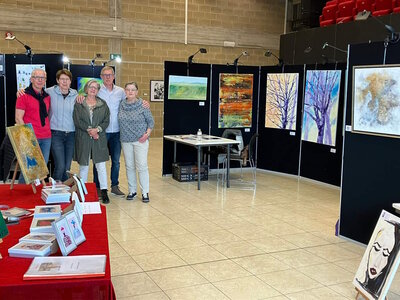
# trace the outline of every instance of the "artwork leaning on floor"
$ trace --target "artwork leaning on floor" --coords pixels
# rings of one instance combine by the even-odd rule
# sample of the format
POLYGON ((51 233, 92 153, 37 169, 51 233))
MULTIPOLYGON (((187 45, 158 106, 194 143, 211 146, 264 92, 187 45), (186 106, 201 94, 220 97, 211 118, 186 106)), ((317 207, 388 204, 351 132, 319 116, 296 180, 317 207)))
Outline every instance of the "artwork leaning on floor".
POLYGON ((357 66, 353 68, 353 90, 352 131, 370 134, 386 135, 400 137, 400 66, 389 66, 357 66))
POLYGON ((183 76, 169 75, 168 98, 170 100, 188 100, 203 101, 207 100, 207 85, 208 77, 199 77, 183 76))
POLYGON ((340 86, 341 70, 308 70, 306 74, 306 81, 304 97, 304 103, 302 129, 302 140, 326 145, 335 146, 338 115, 339 96, 340 86))
POLYGON ((253 89, 253 74, 236 74, 220 73, 219 92, 219 99, 218 122, 218 128, 232 128, 251 127, 252 123, 252 111, 253 89))
POLYGON ((384 299, 389 289, 391 283, 394 277, 400 261, 399 251, 400 247, 400 218, 383 210, 382 211, 379 218, 355 276, 353 282, 357 290, 368 299, 384 299))
POLYGON ((267 74, 266 97, 265 127, 292 130, 296 130, 296 119, 298 92, 298 87, 299 73, 283 73, 281 74, 267 74))
POLYGON ((13 147, 15 153, 18 160, 19 166, 24 177, 26 183, 30 183, 38 179, 42 179, 46 178, 49 172, 46 164, 41 150, 39 146, 38 141, 35 135, 31 123, 27 124, 21 125, 16 125, 11 127, 7 127, 7 133, 9 137, 13 147))

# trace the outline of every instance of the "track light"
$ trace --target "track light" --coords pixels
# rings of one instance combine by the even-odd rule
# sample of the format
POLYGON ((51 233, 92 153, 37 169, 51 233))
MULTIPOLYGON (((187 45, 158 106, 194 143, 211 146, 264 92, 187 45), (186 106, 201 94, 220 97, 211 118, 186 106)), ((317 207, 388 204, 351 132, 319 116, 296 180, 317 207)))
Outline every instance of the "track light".
POLYGON ((335 46, 329 45, 329 43, 327 42, 325 42, 322 47, 322 49, 324 49, 328 47, 329 48, 330 48, 334 49, 343 53, 346 53, 347 55, 347 51, 339 48, 335 46))
POLYGON ((110 60, 106 62, 102 63, 102 66, 106 66, 109 63, 115 61, 115 62, 120 63, 122 62, 121 56, 119 55, 110 55, 110 60))
POLYGON ((25 55, 31 58, 32 58, 33 54, 31 47, 28 46, 18 39, 16 37, 13 33, 9 32, 6 32, 5 35, 5 40, 15 40, 19 42, 19 43, 23 45, 26 50, 25 55))
POLYGON ((62 59, 64 64, 66 64, 70 63, 70 61, 68 57, 67 56, 63 56, 63 58, 62 59))
POLYGON ((95 66, 95 62, 97 58, 101 58, 102 55, 99 53, 98 52, 92 60, 91 60, 90 64, 93 68, 95 66))
POLYGON ((234 61, 233 64, 236 68, 237 67, 239 59, 243 56, 249 56, 248 52, 247 51, 243 51, 234 61))
POLYGON ((188 65, 192 64, 193 63, 193 59, 196 54, 200 52, 201 53, 207 53, 207 49, 203 48, 201 48, 192 55, 188 57, 188 65))
POLYGON ((267 57, 273 56, 274 57, 278 60, 278 66, 282 66, 284 63, 282 59, 274 54, 271 50, 267 50, 264 55, 267 57))

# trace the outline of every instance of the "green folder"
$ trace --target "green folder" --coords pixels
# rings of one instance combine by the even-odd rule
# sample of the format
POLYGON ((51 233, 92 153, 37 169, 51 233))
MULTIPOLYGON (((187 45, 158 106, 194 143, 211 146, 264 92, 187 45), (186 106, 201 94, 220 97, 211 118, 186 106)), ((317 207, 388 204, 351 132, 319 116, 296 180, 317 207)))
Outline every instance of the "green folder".
POLYGON ((7 236, 9 232, 8 231, 5 221, 0 211, 0 239, 1 239, 7 236))

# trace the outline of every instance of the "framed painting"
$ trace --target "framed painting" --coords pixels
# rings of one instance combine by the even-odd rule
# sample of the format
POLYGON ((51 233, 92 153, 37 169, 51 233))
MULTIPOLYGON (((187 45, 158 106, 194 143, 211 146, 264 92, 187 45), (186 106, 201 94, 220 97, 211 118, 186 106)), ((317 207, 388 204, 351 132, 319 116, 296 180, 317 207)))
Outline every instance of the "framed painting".
POLYGON ((382 210, 379 218, 355 276, 353 282, 357 290, 368 299, 385 299, 392 281, 399 265, 400 259, 399 253, 400 245, 400 218, 384 210, 382 210))
POLYGON ((24 89, 30 85, 30 80, 31 74, 34 69, 41 69, 45 71, 45 65, 43 64, 16 64, 17 87, 17 90, 24 89))
POLYGON ((19 164, 19 166, 24 177, 26 183, 29 184, 38 179, 40 180, 46 178, 49 172, 39 145, 31 124, 29 124, 10 126, 12 127, 7 127, 7 133, 9 137, 11 142, 19 164))
POLYGON ((336 142, 336 136, 338 112, 341 72, 341 70, 308 70, 306 74, 306 82, 304 96, 304 100, 302 130, 302 140, 331 146, 335 146, 336 142))
POLYGON ((218 122, 218 128, 232 128, 251 127, 252 123, 252 109, 253 87, 253 74, 237 74, 221 73, 219 79, 219 99, 218 122))
POLYGON ((98 78, 86 77, 77 77, 77 89, 79 94, 84 94, 84 87, 88 81, 92 80, 93 79, 97 81, 100 85, 103 83, 102 79, 98 78))
POLYGON ((66 218, 65 217, 61 217, 53 222, 52 225, 53 230, 56 236, 59 247, 63 256, 67 256, 70 253, 77 248, 77 246, 74 239, 66 218))
POLYGON ((170 100, 184 100, 207 101, 207 86, 208 78, 206 77, 179 76, 174 75, 169 75, 168 98, 170 100))
POLYGON ((157 102, 163 102, 164 100, 164 81, 160 80, 151 80, 150 83, 150 101, 157 102))
POLYGON ((353 67, 353 95, 352 118, 352 131, 358 133, 381 135, 400 138, 400 65, 380 65, 378 66, 357 66, 353 67))
POLYGON ((296 128, 298 89, 299 73, 284 73, 274 74, 267 74, 266 97, 265 128, 274 128, 290 130, 295 130, 296 128))

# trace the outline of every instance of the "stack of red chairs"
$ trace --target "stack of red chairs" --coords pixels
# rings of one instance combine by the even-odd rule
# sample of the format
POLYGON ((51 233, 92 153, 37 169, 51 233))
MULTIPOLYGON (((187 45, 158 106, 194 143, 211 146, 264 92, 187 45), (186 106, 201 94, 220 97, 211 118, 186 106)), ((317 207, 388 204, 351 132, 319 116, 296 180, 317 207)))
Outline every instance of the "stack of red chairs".
POLYGON ((355 20, 358 13, 365 11, 371 12, 373 16, 381 16, 386 15, 392 13, 400 13, 400 0, 331 0, 327 1, 325 6, 320 17, 320 26, 322 27, 334 24, 338 24, 348 22, 352 20, 355 20))

